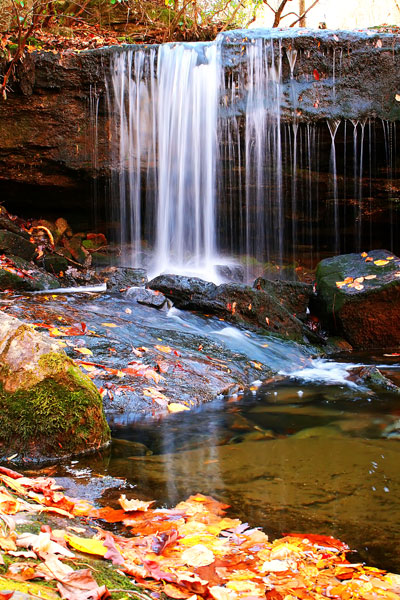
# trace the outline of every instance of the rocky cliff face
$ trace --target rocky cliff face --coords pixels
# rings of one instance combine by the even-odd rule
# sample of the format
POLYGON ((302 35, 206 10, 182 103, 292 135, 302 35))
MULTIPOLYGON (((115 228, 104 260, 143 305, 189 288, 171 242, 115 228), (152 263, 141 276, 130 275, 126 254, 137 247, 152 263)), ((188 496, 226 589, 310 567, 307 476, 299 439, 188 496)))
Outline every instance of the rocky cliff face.
MULTIPOLYGON (((59 55, 48 52, 38 52, 27 55, 19 66, 16 79, 6 101, 0 102, 0 194, 2 199, 15 201, 23 195, 25 210, 31 202, 32 210, 39 204, 47 207, 64 204, 73 210, 84 205, 89 206, 90 187, 92 179, 110 176, 110 162, 108 149, 109 125, 105 87, 105 79, 110 67, 110 56, 123 48, 104 49, 59 55), (93 152, 95 140, 97 145, 96 161, 93 152)), ((238 81, 239 70, 241 83, 229 97, 221 98, 222 110, 238 115, 243 111, 246 100, 246 50, 260 39, 274 39, 275 56, 281 56, 282 92, 283 102, 281 115, 283 120, 315 121, 336 118, 360 119, 370 117, 400 121, 400 36, 391 34, 314 31, 293 31, 266 30, 229 32, 220 36, 221 55, 227 81, 238 81)))

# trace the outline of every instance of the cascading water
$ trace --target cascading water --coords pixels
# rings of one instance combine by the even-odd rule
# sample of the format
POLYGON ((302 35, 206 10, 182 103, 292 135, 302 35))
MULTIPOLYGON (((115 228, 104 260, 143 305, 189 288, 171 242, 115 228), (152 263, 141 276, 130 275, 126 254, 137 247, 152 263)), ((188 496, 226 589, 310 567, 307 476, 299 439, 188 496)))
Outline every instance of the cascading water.
POLYGON ((176 272, 185 267, 193 272, 210 271, 215 250, 215 173, 217 141, 216 136, 216 112, 218 96, 218 81, 217 47, 213 45, 189 45, 161 45, 158 50, 131 50, 117 54, 112 61, 112 84, 109 90, 109 106, 113 116, 114 128, 112 132, 114 176, 113 194, 117 199, 112 217, 121 223, 120 240, 125 264, 138 266, 146 262, 143 240, 153 246, 150 267, 156 273, 170 267, 176 272))
MULTIPOLYGON (((291 265, 285 276, 301 263, 311 267, 322 257, 330 254, 390 245, 387 227, 382 227, 378 239, 373 222, 376 214, 386 211, 394 174, 396 139, 396 125, 385 121, 357 119, 347 121, 336 118, 304 123, 299 106, 301 95, 296 75, 300 53, 289 42, 284 46, 281 38, 250 37, 241 48, 240 59, 226 67, 224 34, 215 42, 204 44, 168 44, 155 48, 118 50, 111 59, 111 75, 107 79, 113 173, 111 190, 112 202, 111 221, 121 224, 119 237, 124 265, 147 266, 151 272, 187 272, 211 279, 216 278, 215 265, 235 260, 243 263, 246 279, 267 272, 282 273, 284 264, 291 265), (377 157, 376 142, 377 138, 387 154, 377 157), (285 103, 291 107, 282 118, 285 103)), ((335 99, 343 65, 343 52, 333 54, 332 94, 335 99)), ((396 213, 391 202, 387 220, 393 249, 396 213)), ((319 98, 317 87, 315 105, 318 109, 319 98)))

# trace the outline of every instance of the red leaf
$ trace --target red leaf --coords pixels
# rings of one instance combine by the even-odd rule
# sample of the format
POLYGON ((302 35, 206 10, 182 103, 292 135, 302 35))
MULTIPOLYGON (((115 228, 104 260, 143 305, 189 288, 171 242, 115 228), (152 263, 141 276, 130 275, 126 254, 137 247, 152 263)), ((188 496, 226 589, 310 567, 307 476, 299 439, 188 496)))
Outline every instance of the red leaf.
POLYGON ((315 80, 318 81, 320 80, 320 76, 318 71, 316 70, 318 69, 314 69, 313 71, 313 75, 315 80))

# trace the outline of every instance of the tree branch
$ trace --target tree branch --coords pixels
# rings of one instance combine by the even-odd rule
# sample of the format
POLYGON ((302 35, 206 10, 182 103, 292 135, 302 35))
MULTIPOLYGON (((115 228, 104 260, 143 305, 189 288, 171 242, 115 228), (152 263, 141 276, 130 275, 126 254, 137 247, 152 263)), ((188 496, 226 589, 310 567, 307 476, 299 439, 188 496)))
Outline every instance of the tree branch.
POLYGON ((311 9, 318 4, 319 0, 314 0, 314 1, 307 10, 303 12, 303 14, 299 16, 299 18, 294 21, 290 26, 291 27, 293 27, 306 16, 311 9))

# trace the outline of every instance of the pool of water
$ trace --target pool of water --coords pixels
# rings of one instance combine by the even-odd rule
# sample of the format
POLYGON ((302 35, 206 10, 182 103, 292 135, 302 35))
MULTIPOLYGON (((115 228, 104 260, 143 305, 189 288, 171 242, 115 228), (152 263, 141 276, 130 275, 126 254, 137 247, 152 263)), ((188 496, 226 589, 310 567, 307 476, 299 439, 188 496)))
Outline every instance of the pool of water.
MULTIPOLYGON (((147 347, 142 359, 153 365, 160 353, 155 347, 168 344, 171 349, 164 360, 208 362, 211 367, 219 360, 233 372, 247 371, 249 384, 245 390, 233 392, 202 405, 194 403, 189 410, 178 414, 147 410, 144 404, 135 412, 135 390, 128 413, 108 412, 114 441, 110 447, 102 452, 58 465, 56 473, 71 494, 77 494, 105 504, 114 504, 122 491, 143 499, 156 499, 158 504, 171 506, 195 492, 209 494, 231 505, 231 515, 261 527, 273 537, 291 531, 331 534, 344 540, 368 563, 399 572, 400 510, 400 394, 374 387, 351 375, 357 365, 379 365, 387 376, 398 383, 400 371, 396 352, 340 356, 330 360, 319 357, 315 348, 285 342, 277 338, 233 327, 222 321, 174 310, 164 314, 132 303, 128 296, 33 296, 3 297, 3 305, 8 313, 44 324, 84 322, 91 334, 59 338, 72 343, 65 348, 74 358, 80 342, 93 351, 90 361, 120 368, 132 359, 132 348, 147 347), (106 327, 103 322, 112 323, 115 327, 106 327)), ((177 370, 166 375, 166 394, 175 384, 178 390, 188 373, 177 370)), ((113 375, 105 383, 118 387, 113 375)), ((106 385, 99 374, 95 382, 106 385)))

